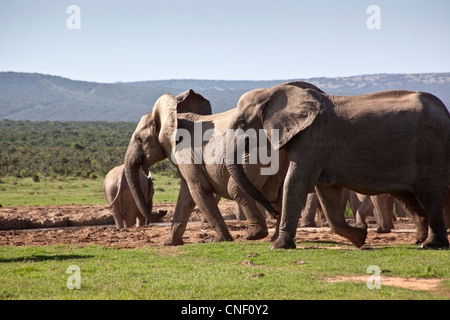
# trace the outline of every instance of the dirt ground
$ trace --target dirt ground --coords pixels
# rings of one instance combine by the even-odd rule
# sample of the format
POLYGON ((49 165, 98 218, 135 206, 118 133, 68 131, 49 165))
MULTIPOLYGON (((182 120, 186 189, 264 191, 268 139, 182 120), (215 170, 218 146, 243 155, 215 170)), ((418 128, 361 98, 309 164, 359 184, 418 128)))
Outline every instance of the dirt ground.
MULTIPOLYGON (((153 211, 167 210, 167 214, 160 223, 142 227, 135 227, 117 230, 114 225, 114 221, 106 206, 99 205, 93 206, 48 206, 10 207, 0 208, 0 245, 19 246, 36 246, 56 244, 74 244, 79 245, 96 244, 126 248, 133 248, 143 246, 159 246, 170 231, 170 222, 173 216, 175 203, 160 203, 154 205, 153 211)), ((389 234, 377 234, 375 220, 369 220, 369 228, 366 246, 371 246, 397 244, 412 244, 415 240, 414 225, 408 218, 402 218, 395 222, 395 229, 389 234)), ((351 243, 345 239, 333 233, 330 228, 324 227, 322 228, 299 228, 297 232, 296 241, 299 242, 298 247, 302 246, 301 242, 316 242, 329 241, 336 242, 336 246, 352 247, 351 243)), ((212 240, 214 236, 214 232, 207 223, 201 222, 201 212, 196 208, 192 214, 186 231, 183 238, 185 243, 199 243, 212 240)), ((246 221, 236 221, 235 216, 236 210, 234 201, 220 201, 219 206, 235 241, 245 241, 246 227, 246 221)), ((269 237, 258 241, 268 242, 275 229, 275 221, 268 220, 269 232, 269 237)))

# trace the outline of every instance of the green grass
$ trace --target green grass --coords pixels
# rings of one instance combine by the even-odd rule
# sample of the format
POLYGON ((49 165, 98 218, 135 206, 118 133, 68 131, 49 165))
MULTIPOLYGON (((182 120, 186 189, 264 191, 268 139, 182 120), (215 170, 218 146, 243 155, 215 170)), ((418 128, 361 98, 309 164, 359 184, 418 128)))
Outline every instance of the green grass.
POLYGON ((176 202, 178 198, 178 195, 180 187, 180 178, 177 177, 175 173, 168 171, 169 172, 164 171, 153 174, 152 172, 152 177, 155 191, 153 199, 154 203, 163 202, 176 202))
POLYGON ((44 247, 0 247, 0 299, 213 299, 423 299, 448 299, 450 291, 449 251, 423 251, 414 246, 401 245, 365 250, 336 250, 325 247, 335 245, 331 243, 303 243, 308 249, 286 250, 268 250, 268 243, 256 242, 192 244, 179 247, 146 247, 134 249, 120 249, 97 246, 78 247, 65 245, 44 247), (438 290, 431 292, 419 291, 383 286, 383 276, 434 278, 446 279, 438 290), (368 289, 365 282, 358 283, 349 282, 329 283, 324 278, 339 275, 366 275, 366 268, 370 265, 378 265, 383 272, 381 276, 381 289, 368 289), (66 271, 71 264, 79 267, 81 279, 81 289, 68 289, 67 282, 70 275, 66 271))
MULTIPOLYGON (((106 204, 106 200, 103 192, 103 183, 104 177, 99 177, 95 179, 76 177, 59 177, 55 178, 45 177, 40 177, 38 182, 33 181, 31 177, 26 178, 6 177, 0 178, 0 204, 4 207, 8 206, 55 205, 87 205, 106 204)), ((153 177, 155 189, 154 201, 159 202, 176 202, 179 188, 179 178, 175 177, 171 172, 160 172, 152 175, 153 177)))

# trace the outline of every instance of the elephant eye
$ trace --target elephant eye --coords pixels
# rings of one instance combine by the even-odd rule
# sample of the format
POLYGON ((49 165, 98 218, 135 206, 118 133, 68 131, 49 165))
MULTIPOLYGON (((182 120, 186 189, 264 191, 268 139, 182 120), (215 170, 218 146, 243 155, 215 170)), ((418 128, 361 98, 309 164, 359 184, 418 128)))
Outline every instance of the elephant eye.
POLYGON ((136 136, 136 138, 135 138, 138 143, 141 144, 142 144, 142 138, 140 136, 136 136))

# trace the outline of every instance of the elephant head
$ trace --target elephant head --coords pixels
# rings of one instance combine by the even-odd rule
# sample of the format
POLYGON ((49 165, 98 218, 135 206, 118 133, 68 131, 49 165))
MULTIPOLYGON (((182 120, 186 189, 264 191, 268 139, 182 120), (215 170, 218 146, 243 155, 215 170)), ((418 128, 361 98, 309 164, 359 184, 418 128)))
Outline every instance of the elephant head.
MULTIPOLYGON (((269 140, 274 150, 281 149, 296 135, 310 126, 313 122, 320 111, 327 98, 320 89, 311 84, 304 82, 296 81, 265 89, 259 89, 253 90, 242 95, 238 102, 235 119, 231 123, 232 129, 241 129, 245 131, 248 129, 265 129, 269 140)), ((265 198, 261 193, 251 182, 245 174, 243 166, 236 161, 238 148, 235 146, 234 150, 235 154, 233 158, 227 158, 226 166, 230 174, 249 195, 262 204, 266 202, 265 198)), ((271 213, 277 215, 276 211, 271 213)))
POLYGON ((211 106, 208 100, 191 90, 189 90, 176 97, 166 94, 160 97, 155 103, 152 112, 143 116, 137 126, 135 131, 132 136, 125 157, 124 166, 125 174, 130 190, 141 213, 145 217, 150 221, 155 221, 161 219, 161 214, 152 214, 150 210, 146 205, 144 196, 139 183, 139 170, 142 166, 143 171, 148 173, 148 168, 155 163, 163 160, 169 156, 175 143, 171 138, 173 133, 177 128, 177 113, 190 112, 194 112, 200 114, 211 114, 211 106))

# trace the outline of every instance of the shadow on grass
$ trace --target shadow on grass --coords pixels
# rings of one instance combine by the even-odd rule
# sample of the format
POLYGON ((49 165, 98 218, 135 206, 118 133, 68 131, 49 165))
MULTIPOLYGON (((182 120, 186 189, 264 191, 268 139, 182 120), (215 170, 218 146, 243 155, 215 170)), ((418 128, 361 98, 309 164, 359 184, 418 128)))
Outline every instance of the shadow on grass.
POLYGON ((341 249, 355 248, 356 250, 356 247, 350 244, 341 242, 325 240, 313 240, 315 241, 296 242, 297 246, 302 249, 322 249, 327 247, 339 246, 343 248, 341 249))
POLYGON ((54 260, 57 261, 69 260, 82 259, 87 259, 95 257, 94 255, 79 255, 73 254, 71 255, 32 255, 28 257, 3 258, 0 258, 0 263, 4 263, 25 262, 38 262, 54 260))
POLYGON ((428 249, 423 249, 416 245, 411 244, 393 245, 388 244, 382 245, 376 245, 366 244, 360 248, 358 248, 351 244, 336 241, 322 240, 316 240, 318 241, 304 242, 297 242, 297 248, 306 250, 315 249, 327 249, 334 250, 338 249, 343 250, 359 250, 363 251, 374 250, 378 251, 379 250, 388 250, 393 249, 399 246, 406 250, 426 250, 428 249))

